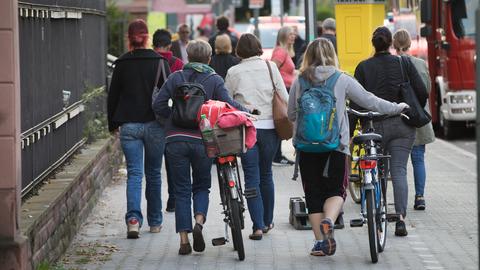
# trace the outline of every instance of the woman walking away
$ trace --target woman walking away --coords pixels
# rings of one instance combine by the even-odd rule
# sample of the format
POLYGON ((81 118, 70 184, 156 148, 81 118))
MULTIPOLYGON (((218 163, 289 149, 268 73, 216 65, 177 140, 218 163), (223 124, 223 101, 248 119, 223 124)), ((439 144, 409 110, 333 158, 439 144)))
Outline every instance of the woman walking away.
POLYGON ((140 228, 143 222, 143 217, 141 209, 142 179, 145 173, 146 181, 147 219, 150 228, 150 232, 155 233, 160 232, 162 221, 161 182, 161 169, 164 146, 164 128, 155 120, 155 116, 151 106, 151 98, 157 76, 158 79, 157 87, 162 86, 164 76, 157 72, 162 71, 161 64, 166 77, 170 71, 166 60, 151 49, 147 49, 148 31, 146 23, 142 20, 135 20, 128 26, 128 36, 130 51, 119 57, 116 62, 108 95, 108 123, 110 132, 117 133, 119 129, 121 146, 125 156, 127 169, 127 211, 125 218, 127 225, 127 238, 138 238, 140 228))
POLYGON ((199 128, 186 128, 174 124, 172 120, 172 110, 168 103, 171 98, 177 103, 174 93, 179 86, 185 87, 187 82, 195 82, 202 85, 206 93, 206 98, 224 101, 239 109, 246 110, 229 97, 222 78, 208 65, 212 51, 210 46, 207 42, 200 40, 188 42, 187 49, 188 61, 183 70, 173 73, 162 87, 158 96, 153 105, 154 112, 166 118, 166 157, 169 161, 175 194, 175 210, 176 232, 180 234, 180 244, 179 255, 187 255, 193 251, 187 234, 193 231, 193 250, 200 252, 204 251, 205 244, 202 232, 204 224, 206 220, 209 201, 209 195, 211 184, 211 173, 212 159, 207 157, 205 149, 199 128), (191 203, 193 197, 193 215, 195 219, 195 225, 192 229, 192 212, 191 203))
MULTIPOLYGON (((393 102, 399 102, 403 101, 400 92, 400 84, 406 81, 401 71, 401 65, 402 63, 404 74, 408 76, 410 83, 421 105, 425 107, 427 96, 428 98, 426 87, 414 66, 409 58, 404 58, 400 63, 400 57, 391 55, 389 49, 392 44, 392 35, 389 29, 385 27, 379 27, 373 32, 372 43, 375 48, 375 55, 366 60, 362 61, 357 67, 355 71, 355 76, 361 85, 370 92, 381 98, 393 102)), ((405 223, 408 195, 407 170, 407 163, 415 138, 415 128, 404 123, 401 117, 397 116, 374 122, 374 127, 376 132, 382 135, 382 147, 385 153, 391 155, 390 164, 390 172, 393 183, 395 210, 400 216, 400 221, 396 222, 395 236, 405 236, 408 234, 405 223)))
POLYGON ((272 61, 264 61, 259 57, 263 53, 260 42, 254 35, 246 33, 240 37, 237 47, 237 54, 242 60, 239 64, 233 67, 228 71, 226 79, 226 86, 233 98, 246 107, 251 107, 259 110, 260 114, 254 124, 257 130, 257 144, 241 156, 245 179, 245 190, 255 190, 256 196, 247 198, 248 207, 253 224, 253 232, 248 238, 261 241, 263 232, 267 232, 273 228, 274 196, 274 186, 272 170, 272 161, 278 146, 279 139, 274 127, 272 110, 273 90, 272 84, 274 84, 285 101, 289 98, 279 71, 272 61))
MULTIPOLYGON (((414 203, 414 210, 425 210, 426 205, 424 197, 424 192, 426 180, 426 172, 424 158, 426 148, 425 145, 434 141, 435 137, 434 131, 431 122, 424 126, 416 129, 415 141, 411 153, 411 160, 414 171, 415 194, 414 203)), ((408 57, 419 74, 429 93, 431 89, 431 83, 428 68, 424 60, 411 56, 409 53, 411 42, 410 34, 404 29, 400 29, 393 35, 393 45, 398 55, 402 55, 408 57)), ((424 110, 429 111, 428 99, 424 110)))
MULTIPOLYGON (((346 155, 349 155, 349 129, 345 101, 348 98, 366 108, 385 114, 396 115, 409 106, 404 103, 396 104, 381 99, 368 92, 353 78, 340 72, 338 68, 338 62, 334 47, 328 39, 318 38, 308 45, 300 71, 298 79, 293 82, 289 97, 288 114, 290 119, 295 125, 294 145, 297 149, 299 156, 299 165, 309 214, 309 218, 315 238, 315 243, 311 251, 311 255, 319 256, 332 255, 336 252, 336 243, 334 237, 334 222, 341 211, 343 203, 342 192, 344 176, 347 170, 346 163, 346 155), (305 138, 309 138, 306 131, 300 128, 305 120, 304 113, 300 104, 302 96, 311 86, 323 84, 333 91, 336 100, 335 107, 331 109, 336 115, 340 143, 336 149, 329 151, 323 151, 302 148, 301 142, 305 142, 305 138)), ((320 126, 317 131, 309 131, 318 133, 323 131, 320 126)))
POLYGON ((231 54, 232 48, 230 37, 226 34, 222 34, 217 37, 215 41, 215 55, 212 56, 212 59, 209 65, 224 79, 225 79, 228 70, 231 67, 238 64, 241 60, 231 54))
MULTIPOLYGON (((296 35, 292 27, 288 26, 285 26, 279 29, 277 37, 276 46, 273 51, 271 59, 277 66, 279 70, 283 80, 288 93, 295 76, 295 65, 292 59, 295 55, 293 46, 295 42, 296 35)), ((277 149, 273 163, 276 165, 293 165, 294 162, 288 159, 282 154, 281 145, 281 141, 279 141, 277 149)))

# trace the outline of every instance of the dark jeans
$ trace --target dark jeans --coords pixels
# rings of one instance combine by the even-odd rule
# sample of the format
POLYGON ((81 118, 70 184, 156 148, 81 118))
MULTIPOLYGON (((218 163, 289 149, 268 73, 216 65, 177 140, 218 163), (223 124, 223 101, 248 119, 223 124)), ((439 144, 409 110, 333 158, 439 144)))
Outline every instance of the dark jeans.
POLYGON ((280 139, 277 145, 275 155, 273 159, 274 161, 279 162, 282 158, 283 155, 281 147, 282 143, 282 139, 281 141, 280 139))
POLYGON ((158 226, 162 224, 163 219, 162 212, 161 189, 161 170, 164 147, 164 129, 157 121, 145 123, 126 123, 121 126, 120 131, 120 136, 121 146, 125 156, 127 168, 127 212, 125 216, 126 223, 130 219, 137 218, 142 226, 143 218, 141 208, 142 180, 145 172, 146 180, 146 189, 145 194, 147 202, 147 218, 149 226, 158 226))
POLYGON ((272 168, 272 163, 279 139, 275 129, 257 129, 257 141, 256 145, 245 153, 241 155, 242 165, 245 177, 245 189, 256 189, 257 193, 256 197, 247 199, 248 207, 253 224, 253 230, 263 229, 273 223, 274 199, 274 186, 272 168))
POLYGON ((176 232, 192 232, 192 212, 191 205, 193 196, 193 216, 200 214, 204 216, 206 221, 209 202, 209 195, 211 184, 211 173, 212 159, 207 157, 203 143, 179 142, 171 142, 166 144, 166 158, 169 159, 170 175, 174 184, 175 198, 175 208, 176 232), (192 174, 193 180, 191 179, 192 174))
POLYGON ((383 139, 382 145, 385 154, 391 154, 390 165, 390 172, 393 184, 395 209, 397 214, 402 214, 405 218, 406 214, 408 195, 407 170, 407 163, 415 138, 415 128, 407 125, 402 121, 400 117, 394 117, 379 121, 374 123, 375 132, 382 135, 383 139))

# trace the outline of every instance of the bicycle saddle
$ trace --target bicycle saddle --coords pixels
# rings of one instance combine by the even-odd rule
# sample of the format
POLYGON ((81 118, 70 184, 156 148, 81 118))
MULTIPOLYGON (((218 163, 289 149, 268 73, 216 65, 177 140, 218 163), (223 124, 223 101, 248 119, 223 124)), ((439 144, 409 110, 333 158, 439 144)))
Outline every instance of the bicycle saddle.
POLYGON ((378 134, 374 133, 365 133, 367 134, 362 134, 354 137, 353 140, 353 144, 361 144, 367 141, 372 140, 376 142, 381 142, 382 140, 382 136, 378 134))

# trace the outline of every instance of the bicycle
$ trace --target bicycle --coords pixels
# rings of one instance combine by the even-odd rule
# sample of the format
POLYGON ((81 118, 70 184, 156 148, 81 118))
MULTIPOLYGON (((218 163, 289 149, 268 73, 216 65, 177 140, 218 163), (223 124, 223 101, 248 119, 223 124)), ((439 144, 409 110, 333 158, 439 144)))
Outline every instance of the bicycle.
MULTIPOLYGON (((348 187, 350 196, 355 203, 360 204, 361 202, 361 191, 360 193, 361 181, 358 166, 359 166, 358 161, 352 161, 357 157, 358 157, 365 152, 361 152, 362 149, 357 145, 353 145, 353 142, 351 146, 352 152, 351 150, 350 168, 348 187)), ((360 134, 361 127, 358 123, 355 127, 354 136, 360 134)))
POLYGON ((225 225, 225 236, 212 239, 212 246, 224 245, 230 241, 228 230, 230 226, 234 250, 237 250, 239 260, 242 261, 245 259, 245 253, 242 232, 244 228, 244 222, 245 202, 243 197, 248 195, 243 192, 243 188, 240 179, 240 174, 237 159, 238 154, 246 151, 245 146, 245 127, 241 126, 225 130, 217 128, 214 129, 214 135, 218 150, 215 159, 217 171, 221 202, 222 205, 225 225))
POLYGON ((387 214, 387 180, 389 155, 383 155, 381 147, 382 136, 375 133, 373 125, 373 120, 384 115, 376 112, 359 112, 350 108, 349 107, 348 112, 353 114, 368 121, 365 132, 353 138, 353 144, 359 146, 365 152, 353 160, 358 163, 361 201, 361 218, 357 219, 353 219, 349 222, 351 227, 361 227, 366 223, 368 228, 368 232, 370 252, 371 259, 373 263, 378 262, 378 254, 384 251, 386 243, 387 222, 395 222, 399 220, 399 214, 387 214))

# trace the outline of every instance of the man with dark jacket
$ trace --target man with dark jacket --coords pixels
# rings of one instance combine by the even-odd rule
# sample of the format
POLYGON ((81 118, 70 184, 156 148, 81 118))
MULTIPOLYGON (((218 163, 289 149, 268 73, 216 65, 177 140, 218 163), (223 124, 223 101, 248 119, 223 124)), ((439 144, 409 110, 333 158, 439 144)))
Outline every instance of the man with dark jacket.
MULTIPOLYGON (((209 43, 212 48, 215 48, 215 43, 216 37, 223 34, 227 34, 230 38, 232 47, 232 51, 231 53, 232 55, 236 55, 236 47, 238 40, 237 36, 233 33, 228 30, 229 25, 229 21, 227 17, 223 16, 221 16, 217 18, 216 26, 217 28, 217 33, 209 39, 209 43)), ((215 51, 213 50, 211 55, 215 55, 215 51)))
POLYGON ((326 38, 330 40, 334 46, 336 53, 337 51, 336 32, 336 23, 335 19, 331 18, 328 18, 324 20, 322 24, 322 34, 320 37, 326 38))
POLYGON ((172 41, 172 45, 171 49, 174 56, 181 59, 184 64, 189 62, 188 61, 188 57, 186 52, 186 48, 188 43, 190 40, 190 29, 188 25, 184 24, 180 24, 178 27, 177 32, 179 36, 179 39, 173 42, 172 41))

